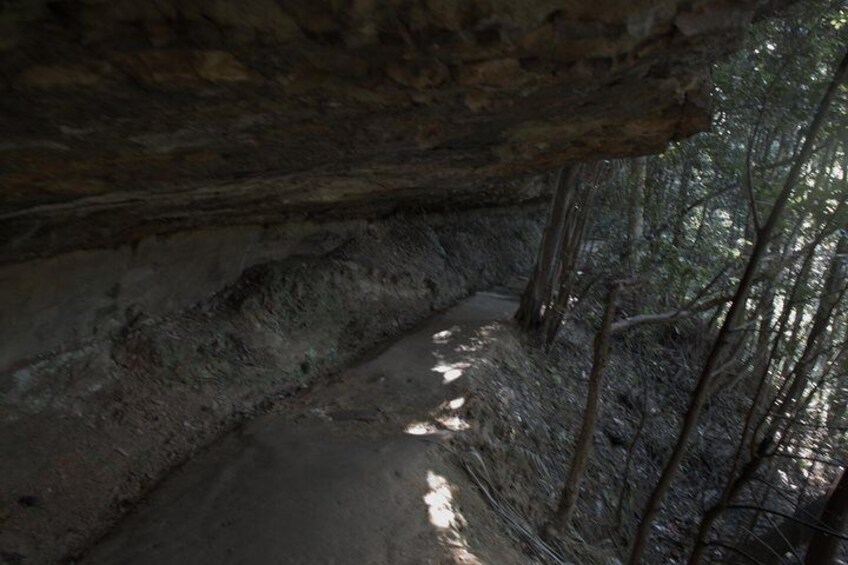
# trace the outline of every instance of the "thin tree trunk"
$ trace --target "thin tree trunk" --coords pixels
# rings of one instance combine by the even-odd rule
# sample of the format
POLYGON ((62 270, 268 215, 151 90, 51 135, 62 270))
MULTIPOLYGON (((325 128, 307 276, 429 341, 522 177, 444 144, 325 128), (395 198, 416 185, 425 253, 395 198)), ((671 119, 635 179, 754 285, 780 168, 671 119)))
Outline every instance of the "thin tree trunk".
POLYGON ((592 452, 592 445, 601 409, 601 398, 604 372, 608 363, 611 337, 615 334, 641 325, 664 324, 688 318, 706 310, 717 307, 727 301, 727 297, 721 297, 696 305, 692 305, 660 314, 636 316, 619 321, 613 322, 619 291, 627 283, 620 281, 612 284, 608 292, 602 323, 593 341, 593 364, 590 372, 587 396, 580 432, 574 451, 574 456, 567 480, 562 492, 557 512, 548 529, 549 536, 565 532, 570 525, 579 495, 579 487, 592 452))
POLYGON ((685 237, 686 223, 688 212, 686 208, 689 197, 689 185, 692 165, 687 161, 682 172, 677 202, 677 210, 675 216, 676 217, 673 230, 673 236, 672 243, 675 248, 680 247, 685 237))
POLYGON ((795 367, 792 383, 787 394, 788 402, 790 406, 796 402, 806 386, 809 379, 809 375, 819 358, 823 339, 828 332, 828 326, 834 310, 845 292, 846 269, 848 250, 848 236, 843 234, 840 238, 828 270, 816 312, 813 319, 813 325, 800 360, 795 367))
POLYGON ((642 518, 634 538, 628 563, 634 565, 641 563, 654 518, 678 470, 680 463, 689 444, 689 440, 697 425, 703 405, 709 391, 713 373, 733 330, 733 321, 737 319, 740 311, 744 309, 748 294, 769 241, 801 175, 801 170, 811 154, 815 140, 838 88, 848 74, 848 52, 846 52, 836 71, 835 75, 819 105, 814 118, 807 130, 805 140, 797 159, 793 164, 765 224, 757 235, 756 242, 728 313, 699 376, 670 459, 665 466, 658 482, 648 499, 642 518))
MULTIPOLYGON (((836 485, 828 495, 827 501, 819 519, 820 525, 828 530, 836 532, 842 532, 848 522, 848 469, 844 469, 836 485)), ((841 539, 822 530, 817 530, 810 542, 804 561, 805 565, 831 565, 835 563, 841 539)))
POLYGON ((640 440, 649 418, 650 412, 650 390, 647 378, 644 371, 639 371, 642 383, 642 408, 639 420, 632 438, 628 444, 621 484, 614 514, 614 523, 612 529, 613 533, 621 530, 622 517, 624 508, 625 495, 633 493, 630 481, 630 474, 636 446, 640 440))
POLYGON ((587 397, 580 431, 569 472, 551 528, 550 534, 564 533, 570 526, 579 495, 580 484, 591 455, 594 436, 599 418, 603 376, 609 359, 609 347, 618 294, 621 287, 620 283, 613 283, 608 292, 605 310, 601 326, 595 337, 593 347, 593 364, 590 372, 587 397))
MULTIPOLYGON (((767 390, 769 368, 780 344, 780 338, 786 325, 787 317, 783 315, 775 333, 778 337, 770 345, 768 340, 762 340, 758 346, 771 351, 757 351, 755 368, 751 375, 758 377, 758 386, 751 402, 740 437, 729 478, 718 501, 703 514, 696 536, 689 564, 694 565, 699 564, 708 543, 708 535, 711 527, 741 491, 755 476, 758 470, 762 467, 766 457, 771 456, 776 448, 775 438, 777 434, 777 429, 769 429, 763 436, 756 449, 750 449, 751 455, 739 473, 736 472, 750 437, 751 442, 755 441, 756 431, 752 429, 755 416, 763 410, 760 406, 767 390)), ((816 246, 810 246, 807 251, 805 263, 815 255, 816 246)), ((761 327, 761 336, 770 333, 769 327, 761 327)))
MULTIPOLYGON (((844 470, 832 483, 827 493, 802 505, 798 505, 792 515, 781 522, 773 525, 771 529, 763 531, 761 535, 747 542, 746 547, 750 555, 763 564, 777 564, 782 562, 781 556, 795 552, 796 548, 808 543, 820 530, 815 527, 823 527, 827 530, 834 531, 842 531, 830 527, 825 520, 820 520, 824 510, 840 483, 844 481, 844 470)), ((767 492, 777 488, 764 481, 764 486, 767 492)), ((756 506, 763 507, 768 497, 764 495, 756 506)), ((759 516, 762 512, 758 510, 755 516, 759 516)), ((754 529, 752 524, 749 530, 754 529)), ((809 546, 808 552, 813 548, 809 546)))
MULTIPOLYGON (((771 528, 761 532, 761 534, 748 542, 745 547, 749 554, 759 562, 765 565, 778 565, 784 562, 783 556, 789 553, 794 553, 796 549, 809 541, 813 536, 815 529, 804 524, 816 524, 818 516, 825 504, 824 497, 820 497, 802 505, 797 506, 791 517, 776 523, 771 523, 771 528)), ((759 518, 768 515, 761 509, 766 507, 768 496, 764 496, 758 505, 755 516, 759 518)), ((745 565, 751 563, 747 560, 745 565)))
POLYGON ((563 167, 558 174, 555 191, 547 224, 544 230, 537 261, 521 299, 520 305, 515 317, 524 330, 534 331, 541 327, 544 306, 549 298, 558 266, 558 258, 565 224, 568 196, 573 189, 577 179, 577 167, 563 167))
MULTIPOLYGON (((841 440, 844 436, 844 429, 848 421, 846 411, 848 411, 848 384, 842 379, 836 382, 828 402, 828 408, 826 422, 828 428, 832 430, 839 430, 837 438, 841 440)), ((843 349, 837 356, 835 362, 836 366, 842 366, 848 369, 848 327, 843 327, 842 341, 843 345, 843 349)))
POLYGON ((689 565, 699 565, 704 551, 707 545, 710 528, 715 521, 725 510, 730 503, 746 484, 754 477, 762 462, 763 458, 756 458, 749 461, 742 470, 740 474, 724 491, 719 501, 707 510, 702 517, 695 540, 693 551, 688 562, 689 565))
MULTIPOLYGON (((733 465, 729 479, 719 500, 705 512, 700 523, 689 565, 698 565, 708 542, 707 538, 712 525, 731 504, 735 498, 756 475, 767 459, 775 454, 780 446, 789 443, 788 435, 792 429, 792 421, 797 418, 800 409, 808 405, 813 396, 812 392, 803 400, 790 416, 787 412, 783 433, 778 440, 779 422, 773 423, 763 435, 755 449, 751 449, 751 456, 737 476, 736 470, 760 396, 764 390, 766 375, 761 375, 759 387, 748 413, 737 451, 737 458, 733 465)), ((827 370, 821 377, 817 387, 827 379, 827 370)), ((784 406, 786 398, 780 405, 784 406)), ((812 335, 807 339, 815 339, 812 335)), ((765 546, 771 551, 770 546, 765 546)), ((795 547, 791 544, 790 549, 795 547)))
POLYGON ((556 296, 550 296, 549 306, 544 315, 544 328, 545 344, 550 347, 556 339, 569 306, 577 263, 585 235, 592 191, 585 179, 579 179, 575 184, 566 203, 565 229, 563 230, 560 248, 559 267, 556 279, 557 287, 556 296))
POLYGON ((628 215, 627 252, 627 265, 631 278, 638 271, 640 260, 640 244, 644 234, 644 204, 647 169, 645 157, 640 157, 632 160, 631 178, 628 194, 628 215))

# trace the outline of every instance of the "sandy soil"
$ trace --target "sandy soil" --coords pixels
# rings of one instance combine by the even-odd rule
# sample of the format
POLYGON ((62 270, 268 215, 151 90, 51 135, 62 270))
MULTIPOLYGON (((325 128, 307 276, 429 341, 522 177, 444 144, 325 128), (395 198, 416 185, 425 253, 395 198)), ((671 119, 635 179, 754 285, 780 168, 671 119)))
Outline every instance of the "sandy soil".
POLYGON ((281 403, 276 412, 252 421, 193 459, 165 481, 101 543, 81 560, 86 564, 288 563, 294 564, 528 563, 463 471, 455 467, 446 444, 468 425, 457 416, 467 393, 465 373, 476 362, 487 335, 514 312, 516 302, 498 294, 479 293, 390 346, 374 358, 288 402, 281 403))

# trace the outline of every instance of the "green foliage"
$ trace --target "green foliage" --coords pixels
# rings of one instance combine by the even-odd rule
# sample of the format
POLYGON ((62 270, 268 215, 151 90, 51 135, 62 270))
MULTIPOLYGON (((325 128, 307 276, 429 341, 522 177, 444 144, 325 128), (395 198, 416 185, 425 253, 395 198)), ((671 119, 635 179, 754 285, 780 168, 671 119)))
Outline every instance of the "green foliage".
MULTIPOLYGON (((848 39, 848 8, 841 2, 814 0, 799 3, 780 17, 760 22, 747 37, 745 48, 713 70, 715 117, 712 130, 671 146, 664 154, 649 159, 644 195, 645 240, 639 241, 640 273, 649 277, 658 292, 645 297, 644 309, 683 303, 726 268, 717 288, 730 288, 756 237, 757 228, 751 206, 754 201, 758 221, 765 219, 801 144, 802 134, 832 73, 832 67, 848 39)), ((812 159, 781 221, 775 253, 783 246, 799 248, 812 239, 844 196, 848 185, 848 169, 845 146, 848 106, 843 95, 835 104, 812 159)), ((636 182, 625 162, 597 200, 597 218, 589 239, 610 241, 604 253, 593 258, 597 278, 626 277, 624 255, 627 241, 628 193, 636 182)), ((828 220, 842 226, 848 218, 828 220)))

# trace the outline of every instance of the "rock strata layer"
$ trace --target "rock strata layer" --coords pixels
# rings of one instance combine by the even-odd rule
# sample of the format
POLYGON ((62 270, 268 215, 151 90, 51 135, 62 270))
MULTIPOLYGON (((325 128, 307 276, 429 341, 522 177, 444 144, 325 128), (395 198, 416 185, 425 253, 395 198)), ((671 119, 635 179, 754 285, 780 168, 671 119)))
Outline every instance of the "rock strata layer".
POLYGON ((37 0, 0 6, 0 126, 4 133, 0 148, 0 263, 137 241, 149 235, 234 223, 269 224, 304 217, 347 217, 387 213, 398 208, 441 208, 513 203, 524 195, 522 177, 565 163, 591 158, 644 154, 659 151, 669 142, 706 128, 709 121, 709 65, 737 44, 750 20, 766 7, 762 1, 699 0, 523 0, 413 1, 325 0, 37 0))

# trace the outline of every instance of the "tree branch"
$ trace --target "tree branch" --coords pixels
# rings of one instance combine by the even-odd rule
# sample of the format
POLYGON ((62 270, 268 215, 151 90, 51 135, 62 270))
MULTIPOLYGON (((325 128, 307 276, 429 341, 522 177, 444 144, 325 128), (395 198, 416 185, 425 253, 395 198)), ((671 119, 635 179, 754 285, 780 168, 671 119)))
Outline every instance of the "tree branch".
POLYGON ((726 509, 749 510, 754 510, 776 515, 780 516, 786 519, 815 530, 838 538, 844 540, 848 540, 848 536, 824 527, 818 526, 787 513, 775 509, 765 508, 759 506, 746 504, 729 504, 726 509))
POLYGON ((663 324, 675 322, 684 319, 688 318, 696 314, 715 307, 729 301, 733 297, 725 296, 721 296, 698 305, 685 309, 681 309, 655 314, 636 315, 613 323, 611 327, 611 333, 615 334, 638 326, 649 324, 663 324))

